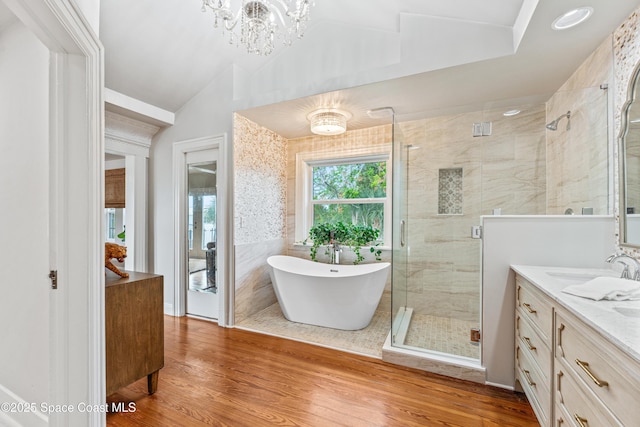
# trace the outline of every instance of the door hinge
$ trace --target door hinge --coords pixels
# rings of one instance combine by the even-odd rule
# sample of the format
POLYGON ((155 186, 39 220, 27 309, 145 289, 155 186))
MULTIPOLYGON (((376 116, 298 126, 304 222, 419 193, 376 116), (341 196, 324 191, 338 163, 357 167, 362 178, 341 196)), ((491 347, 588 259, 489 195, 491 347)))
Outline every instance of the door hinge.
POLYGON ((51 288, 55 290, 58 288, 57 283, 57 274, 58 276, 57 270, 51 270, 48 277, 51 279, 51 288))

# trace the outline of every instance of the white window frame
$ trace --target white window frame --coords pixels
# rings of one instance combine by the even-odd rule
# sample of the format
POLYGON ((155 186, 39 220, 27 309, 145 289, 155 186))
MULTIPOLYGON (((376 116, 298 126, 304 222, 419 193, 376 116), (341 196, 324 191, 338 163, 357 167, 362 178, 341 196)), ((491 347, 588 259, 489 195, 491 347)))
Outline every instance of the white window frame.
MULTIPOLYGON (((313 198, 313 178, 312 174, 314 166, 319 166, 386 161, 386 198, 358 199, 364 201, 373 201, 384 204, 384 227, 381 247, 385 249, 391 247, 392 217, 392 148, 391 144, 383 144, 337 152, 330 150, 297 153, 296 158, 295 239, 295 243, 301 243, 306 239, 313 222, 313 207, 314 203, 313 198)), ((321 200, 322 204, 338 202, 335 200, 321 200)))

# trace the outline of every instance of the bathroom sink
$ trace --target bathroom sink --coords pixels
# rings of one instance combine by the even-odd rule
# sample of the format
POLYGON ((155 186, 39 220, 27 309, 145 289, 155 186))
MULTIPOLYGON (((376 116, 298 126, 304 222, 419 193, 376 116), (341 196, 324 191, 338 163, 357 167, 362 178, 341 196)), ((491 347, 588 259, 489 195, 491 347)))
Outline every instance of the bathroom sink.
POLYGON ((630 307, 620 306, 616 306, 612 309, 623 315, 627 317, 636 317, 640 318, 640 307, 630 307))
POLYGON ((552 271, 547 271, 546 274, 560 281, 567 283, 574 284, 585 283, 597 277, 601 276, 601 274, 591 273, 570 272, 552 271))

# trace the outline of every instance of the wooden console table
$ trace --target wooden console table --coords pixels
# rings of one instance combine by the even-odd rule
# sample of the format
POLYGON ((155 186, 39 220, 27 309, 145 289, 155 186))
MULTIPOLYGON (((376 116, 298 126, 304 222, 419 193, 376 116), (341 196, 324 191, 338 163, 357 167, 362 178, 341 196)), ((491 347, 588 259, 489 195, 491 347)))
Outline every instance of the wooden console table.
POLYGON ((119 389, 147 376, 148 392, 152 395, 157 389, 159 371, 164 365, 163 284, 163 276, 129 271, 130 278, 123 278, 110 274, 106 277, 105 300, 106 396, 110 395, 119 389))

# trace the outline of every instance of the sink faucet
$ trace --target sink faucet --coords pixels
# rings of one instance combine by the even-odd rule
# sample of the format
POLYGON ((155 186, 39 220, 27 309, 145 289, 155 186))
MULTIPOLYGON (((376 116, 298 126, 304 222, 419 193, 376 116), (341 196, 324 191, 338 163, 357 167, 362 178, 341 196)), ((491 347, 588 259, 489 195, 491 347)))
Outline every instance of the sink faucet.
POLYGON ((329 246, 330 254, 329 263, 332 264, 339 264, 340 262, 340 253, 342 252, 342 248, 341 248, 339 243, 335 241, 333 232, 330 232, 330 241, 329 246))
POLYGON ((606 263, 607 262, 612 264, 616 262, 623 264, 624 268, 621 274, 621 278, 630 279, 640 281, 640 262, 636 259, 624 253, 614 253, 606 259, 606 263), (626 261, 631 262, 635 270, 633 276, 631 274, 629 270, 629 264, 622 261, 626 261))

